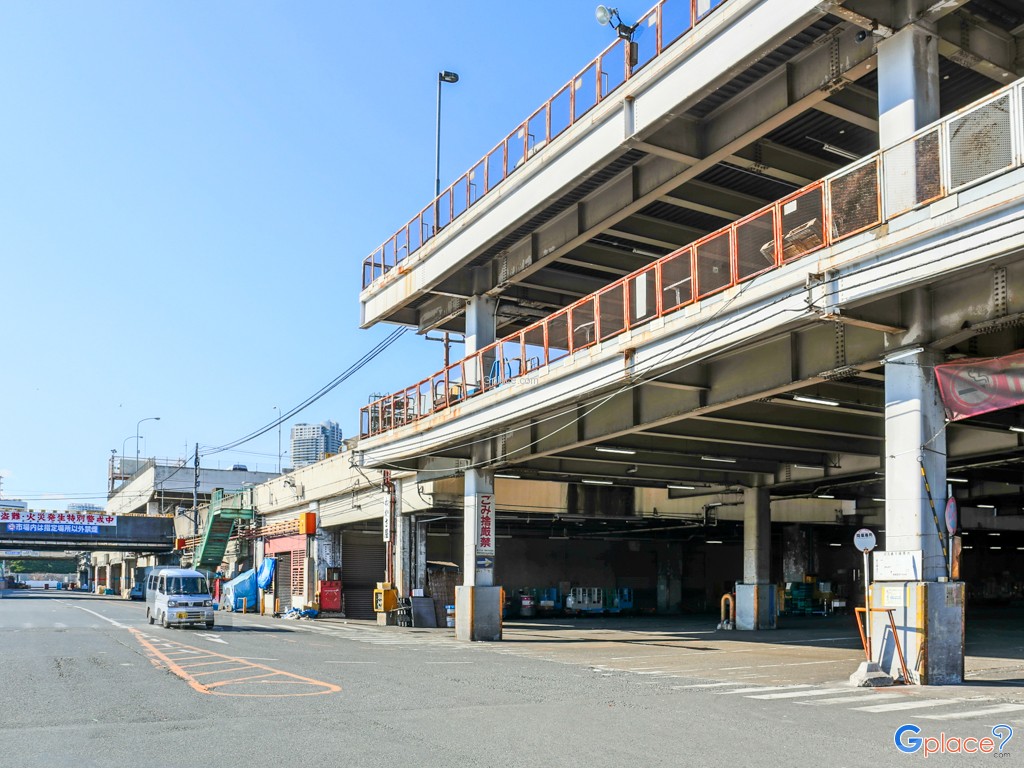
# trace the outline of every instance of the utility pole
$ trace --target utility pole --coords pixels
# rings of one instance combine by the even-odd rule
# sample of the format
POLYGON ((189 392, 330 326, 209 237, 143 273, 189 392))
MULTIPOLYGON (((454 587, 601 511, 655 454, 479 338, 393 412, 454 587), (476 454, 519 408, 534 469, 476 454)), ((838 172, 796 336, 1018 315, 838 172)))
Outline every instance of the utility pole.
POLYGON ((195 446, 194 471, 193 506, 193 531, 194 535, 198 535, 198 492, 200 481, 200 464, 198 446, 197 442, 195 446))

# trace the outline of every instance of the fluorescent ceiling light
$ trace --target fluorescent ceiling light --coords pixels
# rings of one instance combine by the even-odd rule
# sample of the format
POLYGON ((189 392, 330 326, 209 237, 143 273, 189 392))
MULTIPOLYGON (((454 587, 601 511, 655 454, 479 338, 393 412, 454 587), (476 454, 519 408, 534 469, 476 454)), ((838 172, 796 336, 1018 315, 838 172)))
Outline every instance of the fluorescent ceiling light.
POLYGON ((1001 547, 999 546, 990 546, 989 549, 992 550, 1001 550, 1001 547))
POLYGON ((451 533, 445 532, 428 532, 427 536, 436 537, 449 537, 451 533))
POLYGON ((796 401, 827 406, 837 406, 841 403, 837 401, 829 399, 804 395, 794 395, 792 400, 796 401))
POLYGON ((885 502, 885 499, 883 498, 872 498, 872 501, 877 502, 885 502))
POLYGON ((723 544, 722 540, 707 540, 706 543, 709 544, 723 544))
POLYGON ((913 356, 924 351, 923 346, 919 346, 911 348, 896 351, 882 358, 882 362, 887 363, 913 356))
POLYGON ((1009 431, 1020 433, 1024 433, 1024 427, 1014 426, 1009 427, 1009 431))
POLYGON ((833 495, 823 494, 819 494, 818 493, 817 498, 826 499, 833 499, 836 497, 833 495))
POLYGON ((814 470, 823 470, 822 466, 809 465, 799 464, 792 464, 793 468, 797 469, 814 470))
POLYGON ((497 473, 493 476, 496 478, 507 479, 520 479, 521 476, 514 474, 497 473))
POLYGON ((840 543, 830 543, 829 546, 832 547, 840 547, 843 545, 840 543))
POLYGON ((668 489, 683 490, 695 490, 696 488, 695 486, 683 485, 677 485, 671 484, 667 486, 668 489))
POLYGON ((718 457, 705 455, 701 457, 701 461, 706 461, 735 464, 738 460, 731 458, 718 457))
POLYGON ((973 549, 973 546, 969 545, 965 545, 961 548, 965 550, 968 549, 973 549))
POLYGON ((496 533, 495 538, 500 539, 510 539, 513 537, 509 534, 497 534, 496 533))
POLYGON ((583 479, 580 481, 584 484, 599 485, 604 485, 608 486, 613 485, 613 482, 609 480, 587 479, 583 479))
POLYGON ((637 450, 627 448, 599 446, 594 449, 598 452, 627 455, 635 455, 637 450))
POLYGON ((977 508, 988 509, 995 509, 996 507, 995 505, 989 504, 976 504, 977 508))
POLYGON ((827 143, 822 143, 822 149, 825 151, 848 160, 854 161, 860 159, 860 156, 853 152, 827 143))
POLYGON ((549 536, 548 538, 551 540, 567 540, 570 538, 567 536, 549 536))
POLYGON ((999 536, 1002 535, 998 532, 989 532, 988 536, 999 536))
POLYGON ((952 477, 947 477, 947 483, 967 483, 970 481, 966 478, 952 477))

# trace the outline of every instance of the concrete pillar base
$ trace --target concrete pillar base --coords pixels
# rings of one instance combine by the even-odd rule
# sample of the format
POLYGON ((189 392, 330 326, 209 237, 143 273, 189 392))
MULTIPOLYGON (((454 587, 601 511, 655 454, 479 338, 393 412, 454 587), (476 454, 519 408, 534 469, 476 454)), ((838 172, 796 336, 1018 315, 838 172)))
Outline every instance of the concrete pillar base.
POLYGON ((468 641, 497 641, 502 639, 502 587, 490 586, 486 587, 476 586, 456 586, 456 639, 468 641))
POLYGON ((771 584, 746 584, 736 583, 736 629, 743 630, 776 629, 776 587, 771 584))
POLYGON ((893 683, 893 678, 881 670, 877 663, 865 661, 861 663, 856 671, 849 678, 851 685, 858 687, 880 687, 891 686, 893 683))
MULTIPOLYGON (((908 670, 909 684, 930 685, 962 684, 964 679, 964 606, 965 586, 964 582, 877 582, 871 585, 872 608, 892 609, 897 635, 908 670)), ((871 656, 894 680, 903 676, 887 611, 873 611, 871 626, 871 656)))

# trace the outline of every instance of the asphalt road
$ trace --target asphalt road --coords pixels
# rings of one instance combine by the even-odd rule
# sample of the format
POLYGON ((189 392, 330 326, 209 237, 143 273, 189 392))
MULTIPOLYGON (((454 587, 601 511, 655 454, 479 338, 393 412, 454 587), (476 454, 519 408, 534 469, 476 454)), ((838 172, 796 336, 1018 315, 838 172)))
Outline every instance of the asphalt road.
MULTIPOLYGON (((993 725, 1004 722, 1016 731, 1004 745, 1002 765, 1024 758, 1024 707, 996 699, 964 703, 954 690, 943 698, 922 698, 920 692, 868 691, 823 685, 748 685, 693 673, 682 676, 590 665, 557 654, 531 655, 510 644, 462 644, 439 632, 217 615, 227 624, 213 631, 150 627, 144 618, 144 605, 74 593, 10 591, 0 602, 0 764, 4 768, 115 766, 502 766, 772 766, 880 766, 924 759, 923 753, 901 754, 892 741, 898 726, 916 723, 922 736, 990 737, 993 725)), ((972 765, 997 755, 934 755, 927 759, 930 765, 972 765)))

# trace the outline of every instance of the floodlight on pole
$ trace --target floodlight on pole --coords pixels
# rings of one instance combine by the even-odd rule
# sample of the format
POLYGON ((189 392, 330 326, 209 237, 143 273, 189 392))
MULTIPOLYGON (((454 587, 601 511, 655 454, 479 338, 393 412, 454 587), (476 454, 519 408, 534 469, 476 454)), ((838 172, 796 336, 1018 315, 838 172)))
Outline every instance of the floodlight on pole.
POLYGON ((619 38, 625 41, 628 47, 629 65, 634 68, 638 61, 638 47, 633 38, 639 26, 639 22, 631 26, 624 23, 617 9, 603 5, 598 5, 595 11, 596 21, 603 26, 612 26, 619 38))

